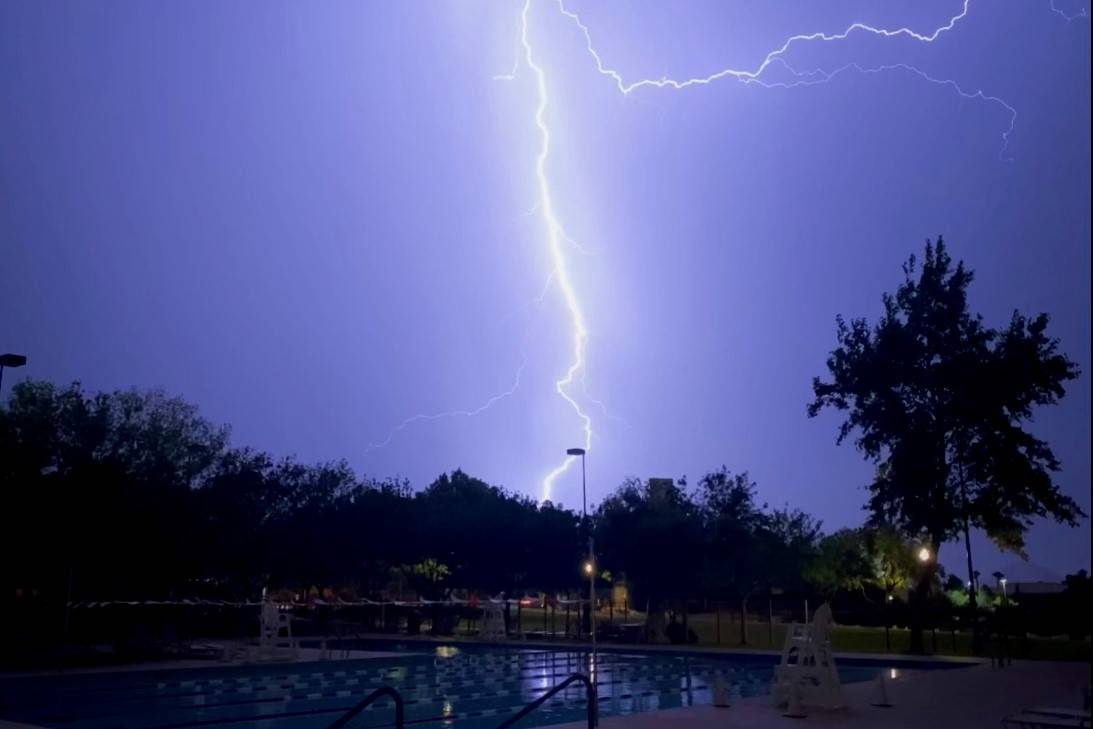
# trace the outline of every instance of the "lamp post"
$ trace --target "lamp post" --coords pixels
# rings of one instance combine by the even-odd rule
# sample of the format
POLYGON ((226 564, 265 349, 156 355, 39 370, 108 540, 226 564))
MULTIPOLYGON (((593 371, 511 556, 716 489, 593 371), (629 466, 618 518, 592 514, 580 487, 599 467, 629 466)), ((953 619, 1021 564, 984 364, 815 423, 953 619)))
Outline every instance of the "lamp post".
POLYGON ((27 360, 26 356, 16 354, 9 353, 0 355, 0 388, 2 388, 2 381, 3 371, 5 367, 16 368, 24 366, 27 360))
MULTIPOLYGON (((588 561, 585 565, 585 569, 589 576, 589 623, 592 645, 592 666, 593 682, 595 679, 596 643, 595 608, 595 575, 594 540, 591 529, 589 527, 588 544, 588 561)), ((585 460, 587 451, 583 448, 570 448, 566 450, 568 456, 573 457, 579 456, 581 460, 582 482, 582 515, 587 525, 587 501, 586 478, 586 469, 585 460)))

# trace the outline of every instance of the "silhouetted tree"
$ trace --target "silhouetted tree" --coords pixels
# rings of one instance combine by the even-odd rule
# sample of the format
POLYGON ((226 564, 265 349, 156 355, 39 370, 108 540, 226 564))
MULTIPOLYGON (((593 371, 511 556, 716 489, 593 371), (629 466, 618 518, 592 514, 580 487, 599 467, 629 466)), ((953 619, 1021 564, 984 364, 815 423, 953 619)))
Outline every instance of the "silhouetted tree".
MULTIPOLYGON (((733 474, 724 466, 719 470, 707 474, 699 481, 697 497, 703 528, 705 544, 705 562, 703 573, 707 592, 717 597, 731 599, 740 607, 742 615, 746 615, 746 601, 760 585, 763 566, 759 564, 759 556, 755 536, 763 521, 762 507, 756 503, 757 487, 746 473, 733 474)), ((741 642, 746 643, 746 620, 741 620, 741 642)))
POLYGON ((747 645, 747 619, 749 600, 758 592, 775 586, 792 589, 802 586, 805 567, 812 558, 819 532, 819 524, 802 511, 789 509, 768 511, 765 504, 756 504, 757 486, 745 473, 733 474, 723 466, 720 470, 706 474, 699 482, 697 499, 705 543, 705 563, 703 572, 707 590, 717 596, 728 596, 736 601, 741 612, 740 642, 747 645))
MULTIPOLYGON (((839 443, 855 432, 857 448, 878 466, 868 506, 876 519, 929 538, 935 555, 943 543, 964 532, 971 577, 970 528, 982 528, 999 546, 1022 552, 1024 534, 1033 517, 1047 516, 1073 526, 1083 514, 1076 503, 1058 489, 1051 476, 1060 467, 1049 445, 1023 429, 1035 405, 1053 404, 1065 394, 1064 383, 1078 376, 1077 367, 1058 351, 1058 342, 1046 335, 1047 315, 1029 319, 1015 312, 1007 328, 992 330, 968 310, 967 291, 974 275, 960 263, 954 266, 940 237, 936 245, 928 243, 920 270, 913 255, 904 267, 905 279, 894 294, 883 296, 884 314, 872 330, 865 319, 837 320, 838 346, 826 361, 831 381, 814 378, 810 417, 829 407, 848 413, 838 432, 839 443)), ((912 620, 912 649, 923 650, 921 624, 912 620)))
POLYGON ((914 542, 899 530, 887 525, 863 529, 867 554, 871 564, 871 582, 884 591, 885 599, 912 586, 916 574, 920 568, 915 555, 914 542))
POLYGON ((819 540, 816 557, 807 567, 806 577, 813 585, 830 598, 840 591, 857 591, 864 592, 865 586, 871 583, 873 575, 872 565, 866 544, 864 531, 860 529, 842 529, 819 540))
POLYGON ((650 640, 661 640, 663 635, 663 613, 670 598, 687 598, 694 593, 698 579, 702 550, 702 533, 696 507, 683 485, 667 479, 652 479, 646 483, 632 478, 621 485, 616 492, 604 500, 595 513, 596 545, 605 567, 614 572, 625 572, 639 602, 644 599, 648 606, 650 640))

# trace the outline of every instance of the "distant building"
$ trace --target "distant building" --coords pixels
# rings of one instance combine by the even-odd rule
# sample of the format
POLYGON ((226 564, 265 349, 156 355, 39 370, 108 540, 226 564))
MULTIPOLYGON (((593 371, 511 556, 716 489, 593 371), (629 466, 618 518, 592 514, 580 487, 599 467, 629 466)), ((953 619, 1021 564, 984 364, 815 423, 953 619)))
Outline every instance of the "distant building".
POLYGON ((1031 581, 1033 582, 1024 582, 1010 583, 1007 587, 1007 593, 1014 597, 1022 595, 1050 595, 1063 593, 1066 589, 1066 584, 1059 582, 1031 581))

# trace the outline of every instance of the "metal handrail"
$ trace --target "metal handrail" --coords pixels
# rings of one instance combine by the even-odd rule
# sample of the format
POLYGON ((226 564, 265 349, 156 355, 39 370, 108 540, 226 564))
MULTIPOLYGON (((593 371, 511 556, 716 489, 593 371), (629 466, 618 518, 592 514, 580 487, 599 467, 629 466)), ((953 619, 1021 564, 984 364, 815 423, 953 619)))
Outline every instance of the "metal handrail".
POLYGON ((495 729, 507 729, 532 712, 552 697, 576 681, 585 684, 588 704, 587 717, 587 723, 588 729, 595 729, 598 723, 598 714, 597 691, 595 685, 587 675, 580 673, 574 673, 566 679, 539 698, 527 705, 516 714, 503 722, 495 729))
POLYGON ((329 725, 328 729, 339 729, 345 726, 369 705, 382 696, 388 696, 393 699, 395 706, 395 729, 404 729, 404 702, 400 693, 391 686, 382 686, 374 691, 353 707, 338 719, 329 725))

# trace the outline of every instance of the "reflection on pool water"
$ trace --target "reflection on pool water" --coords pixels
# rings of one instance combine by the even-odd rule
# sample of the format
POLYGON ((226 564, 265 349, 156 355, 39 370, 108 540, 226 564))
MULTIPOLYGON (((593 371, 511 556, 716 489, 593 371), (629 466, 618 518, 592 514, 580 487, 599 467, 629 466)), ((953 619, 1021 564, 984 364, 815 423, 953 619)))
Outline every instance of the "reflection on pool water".
MULTIPOLYGON (((398 657, 309 663, 38 677, 0 680, 0 717, 44 726, 76 729, 209 727, 243 729, 298 729, 325 727, 373 689, 384 684, 396 687, 405 698, 407 725, 424 728, 491 729, 573 673, 594 671, 602 717, 710 703, 712 678, 720 672, 728 682, 732 699, 767 693, 776 658, 768 655, 601 651, 593 668, 589 652, 575 649, 522 649, 498 646, 371 642, 353 644, 357 648, 407 651, 398 657)), ((582 719, 587 708, 584 687, 577 682, 546 703, 520 726, 540 726, 582 719)), ((883 669, 895 678, 900 667, 889 661, 842 661, 838 670, 845 683, 872 679, 883 669)), ((391 704, 384 698, 363 712, 353 726, 368 727, 391 726, 393 719, 391 704)), ((915 664, 924 669, 959 666, 960 664, 915 664)))

